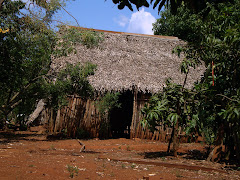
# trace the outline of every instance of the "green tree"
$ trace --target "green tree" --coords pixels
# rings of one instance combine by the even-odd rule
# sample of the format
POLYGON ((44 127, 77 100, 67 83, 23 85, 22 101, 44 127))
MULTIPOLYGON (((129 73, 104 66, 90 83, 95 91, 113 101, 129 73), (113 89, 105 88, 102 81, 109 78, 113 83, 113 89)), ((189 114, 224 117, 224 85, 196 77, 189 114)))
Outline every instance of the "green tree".
POLYGON ((66 100, 67 95, 77 95, 83 97, 91 97, 93 94, 93 89, 89 82, 87 78, 88 76, 93 75, 96 68, 96 65, 89 63, 87 63, 83 65, 79 64, 74 65, 70 64, 67 64, 66 68, 63 69, 53 77, 53 75, 51 75, 51 79, 47 79, 45 78, 43 83, 40 85, 42 85, 42 89, 44 89, 43 93, 42 98, 45 98, 46 103, 49 108, 53 108, 54 111, 58 110, 60 107, 66 105, 67 98, 66 100))
MULTIPOLYGON (((208 2, 209 3, 214 3, 216 4, 224 2, 232 2, 232 0, 209 0, 150 0, 150 4, 154 3, 153 4, 153 8, 155 9, 158 5, 158 12, 160 13, 161 10, 164 6, 165 5, 169 6, 170 4, 171 12, 174 14, 176 14, 177 10, 177 8, 181 6, 183 3, 189 7, 192 11, 197 12, 201 11, 202 9, 206 8, 208 2)), ((149 7, 149 1, 145 0, 112 0, 114 4, 118 4, 118 9, 122 10, 125 6, 127 7, 132 11, 133 11, 132 4, 135 5, 138 10, 141 6, 149 7)))
POLYGON ((209 134, 208 139, 210 143, 212 136, 214 141, 215 147, 209 157, 211 160, 217 159, 212 154, 219 155, 218 150, 224 144, 226 147, 225 158, 234 157, 236 154, 239 160, 239 141, 240 137, 239 120, 239 96, 240 82, 236 79, 239 77, 240 69, 239 70, 240 60, 239 52, 240 44, 239 19, 240 1, 236 0, 231 3, 221 3, 214 6, 210 4, 202 11, 196 14, 191 11, 184 5, 179 8, 176 15, 171 14, 169 10, 163 12, 160 19, 154 25, 154 30, 156 34, 172 35, 177 36, 188 42, 187 46, 176 49, 185 54, 185 58, 182 64, 182 69, 188 71, 189 66, 195 66, 201 61, 206 65, 206 70, 201 82, 197 83, 192 91, 194 104, 194 114, 196 118, 194 119, 196 127, 203 131, 205 135, 209 134), (208 12, 206 17, 206 11, 208 12))
POLYGON ((32 17, 28 14, 24 14, 20 11, 25 9, 25 4, 21 1, 15 1, 5 0, 2 4, 0 12, 0 28, 8 32, 0 33, 0 70, 1 68, 0 77, 1 80, 0 85, 0 104, 1 120, 3 117, 4 121, 8 120, 8 116, 13 110, 17 110, 17 106, 22 112, 27 111, 32 107, 31 105, 35 103, 34 101, 40 94, 35 92, 39 87, 41 77, 47 73, 49 68, 51 56, 55 42, 55 34, 48 26, 45 20, 40 20, 32 17), (32 98, 32 102, 28 100, 32 98))
POLYGON ((57 57, 69 54, 74 51, 75 44, 81 43, 85 45, 89 48, 96 47, 103 37, 93 32, 80 31, 72 28, 61 27, 59 32, 52 28, 51 23, 53 15, 62 5, 59 0, 47 1, 34 1, 34 6, 38 8, 37 12, 32 9, 21 1, 1 0, 0 15, 0 80, 0 127, 3 127, 8 120, 19 118, 22 121, 31 113, 37 100, 45 98, 53 108, 59 107, 60 103, 67 94, 76 93, 80 95, 88 95, 91 90, 90 86, 87 81, 86 77, 94 72, 95 66, 88 64, 84 66, 77 65, 76 67, 68 65, 63 73, 62 71, 59 76, 56 76, 57 80, 53 84, 53 74, 49 73, 51 63, 53 56, 57 57))
POLYGON ((190 123, 190 119, 194 118, 192 112, 192 101, 188 101, 191 99, 191 94, 188 90, 183 87, 185 86, 172 83, 169 78, 166 82, 166 87, 164 87, 162 92, 151 97, 151 98, 148 104, 145 104, 144 108, 141 110, 143 115, 143 119, 141 123, 149 128, 153 131, 156 126, 165 126, 172 127, 172 134, 170 139, 168 148, 167 152, 170 153, 170 145, 173 141, 173 149, 172 149, 174 156, 177 156, 177 152, 179 145, 180 138, 178 135, 179 126, 183 127, 190 123))

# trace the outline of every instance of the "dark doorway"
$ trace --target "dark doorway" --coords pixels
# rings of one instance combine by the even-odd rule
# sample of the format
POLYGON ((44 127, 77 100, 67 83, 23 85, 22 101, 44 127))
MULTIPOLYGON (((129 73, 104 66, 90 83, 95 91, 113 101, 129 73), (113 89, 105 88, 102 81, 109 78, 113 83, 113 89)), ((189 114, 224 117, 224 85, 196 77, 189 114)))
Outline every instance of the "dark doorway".
POLYGON ((119 103, 121 103, 121 108, 113 108, 110 114, 110 123, 112 138, 130 138, 130 128, 132 119, 133 109, 133 94, 132 92, 128 90, 128 91, 122 93, 119 97, 119 103))

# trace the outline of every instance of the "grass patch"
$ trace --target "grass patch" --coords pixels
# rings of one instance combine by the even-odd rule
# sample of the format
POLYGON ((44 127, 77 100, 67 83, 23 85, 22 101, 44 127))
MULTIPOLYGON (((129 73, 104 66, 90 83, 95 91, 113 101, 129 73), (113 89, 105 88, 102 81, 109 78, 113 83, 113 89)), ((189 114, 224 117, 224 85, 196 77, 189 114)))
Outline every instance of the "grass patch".
POLYGON ((126 168, 126 165, 124 164, 121 165, 123 170, 124 169, 126 168))

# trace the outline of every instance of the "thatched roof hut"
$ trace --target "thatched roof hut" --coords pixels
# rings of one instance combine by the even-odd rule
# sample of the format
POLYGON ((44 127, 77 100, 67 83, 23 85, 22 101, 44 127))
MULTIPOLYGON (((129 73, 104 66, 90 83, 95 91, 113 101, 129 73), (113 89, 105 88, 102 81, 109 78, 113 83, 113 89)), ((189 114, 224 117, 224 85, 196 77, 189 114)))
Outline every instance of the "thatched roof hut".
MULTIPOLYGON (((93 30, 96 31, 103 32, 104 35, 104 39, 97 48, 87 48, 86 46, 79 44, 76 48, 77 52, 75 55, 74 53, 66 57, 55 59, 52 64, 52 69, 58 69, 63 67, 67 62, 72 64, 79 63, 92 62, 93 64, 97 64, 97 69, 94 75, 89 78, 91 84, 95 89, 97 91, 116 91, 131 90, 134 86, 140 91, 154 93, 159 92, 165 84, 166 78, 171 78, 176 83, 183 84, 184 82, 185 75, 180 72, 180 64, 182 60, 176 55, 172 53, 173 49, 177 46, 184 44, 184 42, 175 37, 150 35, 123 33, 108 31, 93 30)), ((200 66, 194 71, 190 70, 185 88, 190 88, 196 80, 200 78, 204 71, 204 67, 200 66)))
MULTIPOLYGON (((180 72, 180 63, 183 60, 171 52, 174 48, 185 43, 176 37, 159 36, 136 34, 115 32, 89 29, 88 30, 98 31, 103 33, 104 39, 98 47, 90 48, 80 44, 76 48, 77 52, 65 57, 54 59, 51 67, 53 72, 60 70, 68 63, 72 64, 90 62, 97 65, 97 69, 94 75, 89 77, 90 83, 97 92, 116 91, 122 92, 122 97, 120 97, 123 109, 114 111, 109 122, 111 123, 112 133, 117 132, 122 132, 127 129, 131 133, 131 137, 152 137, 149 131, 146 136, 142 134, 140 125, 141 116, 140 111, 148 99, 150 94, 160 92, 165 84, 166 78, 171 78, 176 83, 183 84, 186 76, 180 72)), ((97 109, 93 100, 84 100, 79 97, 73 96, 69 102, 69 106, 63 109, 58 112, 56 118, 52 118, 51 114, 48 121, 50 132, 57 132, 67 130, 69 136, 76 136, 79 130, 87 131, 92 137, 97 137, 101 136, 102 122, 97 109)), ((188 88, 192 87, 193 83, 199 80, 205 69, 203 64, 195 70, 190 69, 185 87, 188 88)))

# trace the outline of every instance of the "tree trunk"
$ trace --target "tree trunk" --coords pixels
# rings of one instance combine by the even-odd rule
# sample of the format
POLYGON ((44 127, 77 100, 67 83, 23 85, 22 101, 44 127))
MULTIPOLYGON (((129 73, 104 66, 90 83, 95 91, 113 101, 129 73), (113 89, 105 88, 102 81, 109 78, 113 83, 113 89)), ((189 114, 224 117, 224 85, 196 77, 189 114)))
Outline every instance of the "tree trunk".
POLYGON ((1 10, 2 5, 4 1, 5 0, 0 0, 0 8, 1 10))
POLYGON ((8 117, 9 116, 4 114, 3 125, 2 129, 7 129, 8 127, 7 126, 7 122, 6 124, 8 117))
POLYGON ((174 131, 175 127, 173 124, 171 136, 169 142, 168 146, 167 153, 170 153, 170 147, 173 140, 174 133, 175 129, 174 131))
POLYGON ((235 149, 236 155, 238 162, 240 162, 240 140, 238 134, 236 134, 240 131, 237 130, 238 127, 236 127, 236 129, 233 133, 235 145, 235 149))
POLYGON ((227 125, 225 125, 225 135, 226 133, 225 141, 225 145, 224 143, 225 147, 225 160, 229 160, 232 156, 233 157, 235 151, 234 149, 235 147, 233 135, 232 130, 233 132, 233 128, 231 123, 227 123, 227 125))
MULTIPOLYGON (((177 157, 177 152, 179 148, 178 132, 179 124, 179 119, 177 119, 177 121, 175 125, 173 137, 173 153, 174 157, 177 157)), ((180 106, 180 102, 178 100, 177 105, 177 113, 180 117, 181 113, 180 106)))
POLYGON ((173 136, 173 153, 174 157, 177 157, 177 152, 179 147, 178 132, 178 120, 175 125, 175 129, 174 127, 173 132, 174 133, 173 136))
POLYGON ((209 161, 216 161, 216 162, 220 160, 222 151, 223 151, 223 147, 224 133, 224 126, 225 125, 221 124, 218 131, 217 137, 215 142, 215 146, 213 150, 210 153, 207 159, 209 161))

